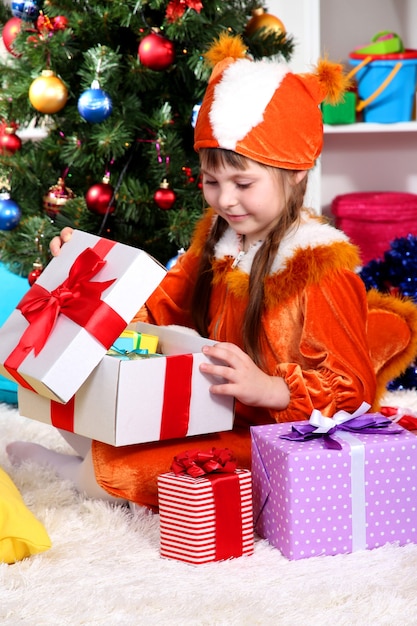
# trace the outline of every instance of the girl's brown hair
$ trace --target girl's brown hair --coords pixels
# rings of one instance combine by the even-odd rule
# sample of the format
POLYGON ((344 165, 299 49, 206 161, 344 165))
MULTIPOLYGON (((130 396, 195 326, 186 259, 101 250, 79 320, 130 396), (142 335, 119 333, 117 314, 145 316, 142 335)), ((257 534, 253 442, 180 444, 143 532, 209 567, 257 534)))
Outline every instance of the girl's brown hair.
MULTIPOLYGON (((249 279, 249 295, 248 304, 245 314, 242 335, 244 349, 258 366, 262 366, 261 340, 263 328, 261 323, 264 306, 264 280, 269 274, 280 244, 288 229, 298 221, 303 203, 307 182, 307 175, 299 183, 290 185, 282 185, 283 189, 291 188, 291 192, 286 201, 286 206, 275 228, 271 230, 254 257, 249 279)), ((212 264, 215 246, 229 225, 224 219, 218 216, 205 244, 200 261, 198 275, 193 295, 192 308, 195 325, 199 333, 203 336, 208 336, 208 312, 211 295, 213 275, 212 264)), ((217 148, 201 149, 199 153, 202 166, 214 171, 223 165, 227 165, 245 171, 248 162, 247 158, 230 151, 217 148)), ((270 174, 281 176, 284 184, 284 176, 294 176, 294 171, 283 170, 259 164, 272 172, 270 174)))

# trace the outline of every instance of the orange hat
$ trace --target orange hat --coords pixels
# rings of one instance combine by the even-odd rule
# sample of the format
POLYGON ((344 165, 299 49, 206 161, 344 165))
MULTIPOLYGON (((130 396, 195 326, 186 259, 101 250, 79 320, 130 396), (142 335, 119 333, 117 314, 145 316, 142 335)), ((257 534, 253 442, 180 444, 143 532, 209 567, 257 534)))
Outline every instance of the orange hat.
POLYGON ((209 147, 229 149, 263 164, 286 169, 304 170, 313 167, 322 149, 323 137, 322 113, 319 106, 322 101, 338 102, 348 84, 341 65, 325 60, 320 60, 315 73, 293 74, 287 64, 267 59, 253 61, 245 57, 245 47, 239 38, 222 35, 205 57, 216 62, 196 121, 194 147, 196 151, 209 147), (231 56, 222 57, 222 50, 231 56))

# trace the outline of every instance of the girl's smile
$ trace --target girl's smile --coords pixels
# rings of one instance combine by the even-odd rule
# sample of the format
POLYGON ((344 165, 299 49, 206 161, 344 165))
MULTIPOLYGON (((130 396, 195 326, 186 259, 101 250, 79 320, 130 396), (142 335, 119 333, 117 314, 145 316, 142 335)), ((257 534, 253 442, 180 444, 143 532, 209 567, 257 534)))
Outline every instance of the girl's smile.
POLYGON ((246 214, 238 215, 228 214, 227 213, 227 218, 229 222, 239 222, 244 220, 249 216, 246 214))

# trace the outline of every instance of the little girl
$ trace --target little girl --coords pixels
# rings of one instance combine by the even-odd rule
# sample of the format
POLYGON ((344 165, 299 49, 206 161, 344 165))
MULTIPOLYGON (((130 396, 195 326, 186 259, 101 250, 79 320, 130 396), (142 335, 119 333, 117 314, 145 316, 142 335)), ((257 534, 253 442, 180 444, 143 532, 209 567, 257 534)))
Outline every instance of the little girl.
MULTIPOLYGON (((364 285, 354 270, 361 264, 357 250, 343 233, 308 212, 303 206, 308 170, 313 167, 321 151, 323 138, 320 104, 325 98, 338 96, 344 87, 342 67, 322 60, 315 73, 295 75, 283 64, 269 60, 253 61, 246 57, 242 41, 224 36, 207 55, 215 65, 195 126, 195 147, 200 156, 204 197, 210 207, 199 222, 191 246, 164 278, 135 319, 161 325, 183 325, 217 341, 215 346, 203 348, 206 355, 223 364, 204 363, 201 370, 226 380, 211 387, 211 393, 233 396, 236 400, 236 416, 233 431, 175 441, 151 443, 118 448, 63 432, 80 456, 62 455, 34 444, 18 442, 8 445, 9 455, 16 463, 28 458, 54 467, 60 476, 73 480, 77 488, 93 497, 128 500, 157 509, 157 475, 169 470, 174 455, 187 449, 231 448, 241 467, 250 467, 250 425, 308 419, 314 407, 329 417, 342 408, 351 413, 364 402, 375 404, 377 387, 375 366, 368 342, 368 304, 364 285)), ((394 363, 397 373, 412 360, 408 341, 394 363)), ((66 228, 51 244, 52 254, 58 254, 61 245, 72 233, 66 228)))

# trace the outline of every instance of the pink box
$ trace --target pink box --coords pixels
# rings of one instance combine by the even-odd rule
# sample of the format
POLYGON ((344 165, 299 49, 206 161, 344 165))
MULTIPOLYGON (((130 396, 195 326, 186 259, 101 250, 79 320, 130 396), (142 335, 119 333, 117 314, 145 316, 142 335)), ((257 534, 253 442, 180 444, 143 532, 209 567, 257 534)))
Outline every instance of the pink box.
POLYGON ((166 273, 164 268, 143 251, 80 231, 75 231, 70 241, 64 245, 61 254, 52 260, 0 329, 0 373, 39 394, 59 402, 68 402, 101 360, 112 343, 129 323, 137 311, 158 285, 166 273), (31 299, 29 310, 24 316, 20 308, 31 299), (36 344, 44 335, 47 339, 39 344, 36 355, 36 344), (56 321, 48 328, 49 321, 54 320, 57 313, 56 321))
POLYGON ((200 564, 252 554, 254 549, 253 516, 252 502, 251 471, 239 469, 230 474, 213 474, 196 478, 185 474, 165 473, 158 477, 158 491, 160 522, 160 552, 161 556, 196 564, 200 564))
POLYGON ((336 226, 347 234, 354 244, 360 248, 362 263, 366 264, 373 260, 383 260, 385 252, 389 250, 393 240, 400 237, 406 237, 410 233, 414 233, 417 217, 417 195, 412 193, 388 191, 380 192, 355 192, 336 196, 332 201, 331 210, 334 216, 336 226))
MULTIPOLYGON (((301 442, 284 440, 279 437, 290 432, 292 423, 252 426, 252 464, 255 530, 261 537, 265 538, 289 559, 298 559, 315 556, 349 553, 362 549, 372 549, 390 542, 397 542, 401 545, 417 542, 417 437, 403 428, 401 434, 360 434, 337 431, 332 437, 341 444, 342 450, 325 449, 322 438, 301 442)), ((399 428, 397 423, 390 428, 399 428)))

